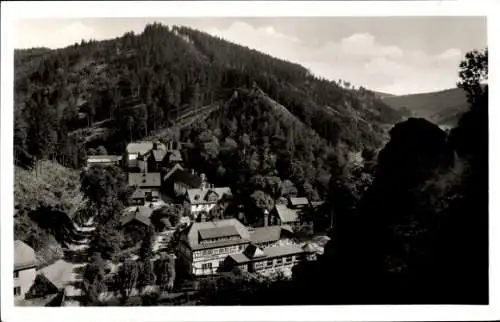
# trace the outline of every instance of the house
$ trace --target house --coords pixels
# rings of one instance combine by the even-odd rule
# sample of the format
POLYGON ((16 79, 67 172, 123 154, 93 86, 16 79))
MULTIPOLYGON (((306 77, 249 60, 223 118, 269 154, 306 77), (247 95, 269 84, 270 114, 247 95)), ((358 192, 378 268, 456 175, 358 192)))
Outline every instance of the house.
POLYGON ((131 205, 141 206, 145 205, 146 201, 146 195, 144 191, 140 189, 136 189, 132 194, 129 199, 130 199, 129 202, 131 205))
POLYGON ((161 181, 161 173, 150 173, 146 172, 140 173, 136 173, 130 172, 132 173, 128 173, 128 185, 135 187, 144 192, 146 201, 155 201, 159 200, 160 196, 160 192, 162 184, 161 181))
POLYGON ((127 159, 126 160, 126 164, 128 168, 135 168, 139 166, 137 160, 139 156, 144 156, 148 154, 152 149, 159 150, 167 150, 166 146, 161 143, 158 143, 150 141, 142 141, 138 142, 134 142, 127 145, 126 152, 127 159))
POLYGON ((36 260, 35 251, 29 246, 21 240, 16 240, 14 243, 14 297, 16 301, 24 299, 25 295, 30 288, 33 284, 35 280, 36 276, 36 260))
POLYGON ((290 197, 289 200, 289 207, 295 209, 302 209, 308 206, 309 204, 309 202, 307 198, 303 197, 290 197))
POLYGON ((92 156, 88 156, 87 159, 87 167, 94 166, 94 165, 109 166, 120 166, 122 158, 122 156, 114 155, 94 155, 92 156))
POLYGON ((197 276, 214 274, 223 263, 226 257, 231 254, 241 253, 251 243, 250 234, 246 228, 237 219, 229 219, 213 222, 194 222, 181 233, 178 249, 178 257, 180 262, 191 275, 197 276))
POLYGON ((290 268, 306 259, 307 254, 303 247, 294 244, 275 247, 268 247, 262 249, 254 245, 248 246, 243 253, 232 254, 227 257, 224 263, 224 270, 231 269, 234 267, 238 267, 242 272, 257 273, 262 273, 284 268, 290 268))
POLYGON ((164 185, 172 194, 175 197, 185 196, 188 190, 193 189, 197 189, 201 188, 202 183, 202 179, 198 176, 192 171, 184 170, 181 165, 177 165, 169 171, 164 177, 164 185))
POLYGON ((249 229, 235 219, 226 219, 213 222, 197 222, 193 223, 181 232, 178 250, 178 257, 181 264, 190 275, 199 276, 210 275, 236 266, 245 271, 252 272, 264 270, 271 270, 281 267, 292 266, 304 259, 306 251, 297 245, 276 245, 282 237, 282 231, 281 227, 272 226, 249 229))
MULTIPOLYGON (((187 189, 185 196, 186 201, 189 203, 190 209, 191 214, 196 218, 201 214, 207 214, 214 209, 217 205, 221 205, 224 207, 228 204, 229 199, 232 195, 231 189, 228 187, 215 187, 204 182, 203 182, 201 188, 191 189, 187 189)), ((202 181, 204 180, 202 175, 202 181)))
POLYGON ((132 223, 137 223, 149 226, 151 224, 149 219, 154 210, 150 207, 146 206, 139 206, 135 207, 130 207, 126 208, 120 222, 122 226, 126 226, 132 223))
POLYGON ((287 229, 291 229, 292 231, 296 231, 300 226, 300 218, 298 209, 291 208, 287 205, 281 204, 276 204, 273 213, 273 223, 287 229))

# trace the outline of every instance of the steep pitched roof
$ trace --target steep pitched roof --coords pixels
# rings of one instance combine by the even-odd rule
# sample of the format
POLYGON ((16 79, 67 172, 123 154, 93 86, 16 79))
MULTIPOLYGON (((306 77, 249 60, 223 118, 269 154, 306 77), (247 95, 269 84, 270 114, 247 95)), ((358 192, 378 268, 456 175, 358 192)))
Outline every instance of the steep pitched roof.
POLYGON ((265 227, 260 227, 250 230, 250 235, 252 243, 258 244, 260 243, 273 242, 278 241, 281 237, 281 227, 279 226, 269 226, 265 227))
POLYGON ((35 267, 36 263, 36 259, 35 252, 32 248, 22 241, 17 239, 14 243, 14 270, 18 270, 30 268, 35 267))
POLYGON ((282 223, 293 222, 299 221, 299 217, 297 211, 297 210, 287 207, 287 205, 278 204, 274 206, 276 207, 275 208, 282 223))
POLYGON ((129 173, 128 176, 128 182, 129 186, 136 186, 143 187, 141 186, 150 187, 160 187, 161 185, 161 173, 129 173))
POLYGON ((175 172, 180 171, 185 169, 179 164, 175 164, 164 176, 163 179, 164 181, 170 178, 175 172))
POLYGON ((40 269, 39 273, 43 274, 51 283, 59 289, 63 288, 66 282, 66 278, 72 274, 74 266, 70 263, 63 260, 59 260, 53 264, 40 269))
POLYGON ((164 160, 165 156, 167 153, 167 151, 162 149, 154 149, 150 151, 150 152, 156 162, 160 162, 164 160))
POLYGON ((167 179, 172 182, 184 184, 192 189, 198 189, 201 187, 202 181, 200 177, 186 170, 177 170, 168 178, 167 179))
POLYGON ((190 189, 187 191, 189 202, 192 204, 198 204, 211 203, 214 201, 207 200, 207 196, 213 195, 214 192, 218 201, 223 198, 224 195, 228 196, 232 195, 230 187, 220 187, 218 188, 214 188, 200 189, 202 188, 194 189, 190 189))
POLYGON ((294 206, 304 205, 308 205, 309 203, 308 199, 304 197, 291 197, 290 200, 290 204, 294 206))
POLYGON ((151 224, 149 217, 147 217, 145 216, 140 213, 131 213, 125 216, 120 219, 121 225, 123 226, 135 220, 136 221, 144 224, 148 226, 151 224))
POLYGON ((248 258, 253 259, 266 256, 262 249, 254 245, 250 244, 245 250, 243 253, 248 258))
POLYGON ((228 245, 235 245, 243 243, 250 243, 250 235, 245 226, 235 219, 227 219, 213 222, 196 222, 192 224, 181 233, 181 238, 192 250, 196 250, 208 248, 220 247, 228 245), (229 233, 233 234, 237 233, 240 238, 233 240, 226 240, 218 242, 202 243, 203 237, 207 238, 228 237, 229 233), (232 225, 233 228, 224 228, 232 225), (200 231, 203 236, 200 236, 200 231))

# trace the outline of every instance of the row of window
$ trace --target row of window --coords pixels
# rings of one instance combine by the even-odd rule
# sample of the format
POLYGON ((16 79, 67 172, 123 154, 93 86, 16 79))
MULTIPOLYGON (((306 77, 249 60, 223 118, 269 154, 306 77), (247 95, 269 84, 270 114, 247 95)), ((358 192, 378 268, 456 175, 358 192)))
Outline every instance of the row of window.
MULTIPOLYGON (((212 262, 208 262, 210 263, 204 263, 202 264, 202 268, 203 270, 212 269, 213 267, 212 262)), ((220 260, 222 261, 219 261, 218 267, 220 267, 224 265, 224 260, 220 260)))
POLYGON ((232 253, 243 250, 243 245, 238 245, 240 246, 223 247, 221 248, 209 249, 194 253, 194 258, 197 258, 209 255, 213 255, 224 254, 232 253))
POLYGON ((240 236, 238 235, 234 235, 236 236, 231 236, 215 238, 202 240, 203 245, 204 244, 208 243, 212 243, 222 241, 235 240, 240 239, 240 236))
POLYGON ((14 296, 18 296, 21 295, 21 287, 17 286, 19 287, 14 287, 14 296))
MULTIPOLYGON (((293 259, 292 256, 288 256, 288 257, 276 259, 275 265, 278 266, 283 265, 283 263, 287 264, 291 263, 293 259)), ((258 263, 263 265, 261 265, 257 266, 257 262, 255 268, 262 267, 266 267, 264 266, 271 267, 275 266, 274 265, 274 260, 273 259, 267 260, 266 265, 264 265, 264 262, 262 262, 258 263)))

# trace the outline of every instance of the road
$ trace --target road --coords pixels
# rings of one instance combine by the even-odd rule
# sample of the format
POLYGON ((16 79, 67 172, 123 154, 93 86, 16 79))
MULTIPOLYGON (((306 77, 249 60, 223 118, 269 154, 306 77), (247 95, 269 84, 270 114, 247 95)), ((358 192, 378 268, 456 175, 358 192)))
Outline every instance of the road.
MULTIPOLYGON (((59 260, 52 264, 43 268, 40 272, 47 276, 53 284, 60 288, 64 288, 66 299, 63 306, 80 306, 79 298, 81 295, 81 291, 80 287, 82 280, 82 273, 87 263, 87 251, 89 240, 87 237, 78 242, 69 243, 64 251, 64 258, 59 260)), ((95 230, 95 226, 80 227, 75 224, 76 231, 83 235, 87 235, 95 230)))

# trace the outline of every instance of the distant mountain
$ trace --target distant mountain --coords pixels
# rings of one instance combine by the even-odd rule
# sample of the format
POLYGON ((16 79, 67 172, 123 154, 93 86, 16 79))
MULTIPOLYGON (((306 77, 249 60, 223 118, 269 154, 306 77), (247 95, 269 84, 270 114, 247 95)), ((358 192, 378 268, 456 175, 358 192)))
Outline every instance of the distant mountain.
POLYGON ((460 117, 468 108, 467 100, 465 92, 459 88, 454 88, 436 92, 384 97, 383 100, 386 104, 408 116, 423 117, 436 124, 442 126, 454 126, 460 117))
POLYGON ((387 93, 378 92, 376 91, 372 91, 378 98, 383 99, 392 97, 396 97, 396 95, 387 93))

